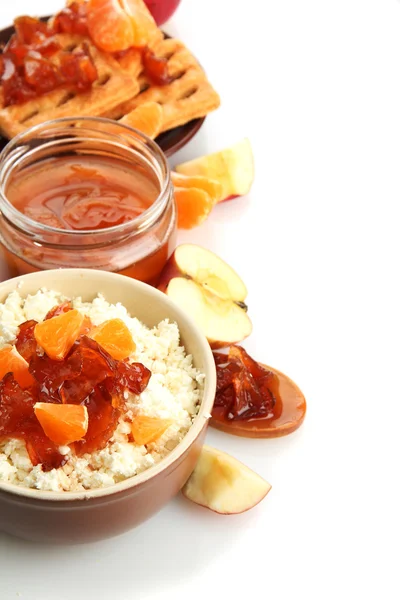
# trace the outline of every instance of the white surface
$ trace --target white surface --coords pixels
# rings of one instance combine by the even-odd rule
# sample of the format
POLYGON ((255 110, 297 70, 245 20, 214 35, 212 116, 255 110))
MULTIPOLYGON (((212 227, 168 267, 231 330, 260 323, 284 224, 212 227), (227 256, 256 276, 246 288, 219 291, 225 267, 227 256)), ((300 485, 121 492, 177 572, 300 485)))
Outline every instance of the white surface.
MULTIPOLYGON (((288 373, 302 388, 309 402, 305 424, 296 434, 277 440, 247 440, 209 431, 207 442, 231 453, 265 477, 274 487, 264 502, 247 514, 223 518, 178 498, 152 520, 120 538, 85 547, 55 548, 30 544, 0 534, 0 600, 128 599, 239 598, 243 597, 345 599, 371 597, 387 600, 399 599, 398 558, 399 520, 398 466, 399 384, 399 298, 398 293, 399 253, 397 207, 400 195, 400 2, 393 0, 185 0, 167 29, 182 38, 198 56, 221 95, 222 107, 208 119, 200 133, 178 156, 179 161, 215 150, 248 135, 255 151, 257 178, 250 196, 218 207, 205 225, 180 237, 203 244, 228 260, 246 280, 255 332, 245 345, 258 358, 288 373)), ((57 8, 58 1, 1 0, 1 23, 5 25, 17 14, 33 10, 43 14, 57 8)))

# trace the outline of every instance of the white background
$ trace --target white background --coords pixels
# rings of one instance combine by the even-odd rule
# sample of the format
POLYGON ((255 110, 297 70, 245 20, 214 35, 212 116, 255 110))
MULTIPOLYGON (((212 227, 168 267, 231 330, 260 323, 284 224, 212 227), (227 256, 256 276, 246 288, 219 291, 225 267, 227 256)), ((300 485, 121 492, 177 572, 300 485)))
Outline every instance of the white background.
MULTIPOLYGON (((400 598, 399 578, 394 575, 399 560, 399 296, 397 288, 399 276, 400 124, 400 2, 393 0, 184 0, 166 30, 182 38, 199 58, 222 98, 222 107, 208 118, 200 133, 172 162, 180 162, 221 148, 247 135, 251 140, 256 160, 256 180, 249 196, 217 207, 205 225, 179 238, 200 243, 221 255, 241 274, 249 289, 248 305, 255 331, 245 345, 255 357, 289 374, 303 390, 309 403, 304 427, 290 437, 274 440, 246 440, 210 430, 207 442, 235 455, 271 482, 273 488, 267 498, 248 514, 223 517, 178 498, 143 526, 119 538, 87 546, 59 548, 24 543, 0 533, 0 600, 137 599, 236 598, 240 597, 346 599, 370 597, 389 600, 400 598)), ((47 14, 62 4, 49 0, 1 0, 1 26, 23 12, 47 14)))

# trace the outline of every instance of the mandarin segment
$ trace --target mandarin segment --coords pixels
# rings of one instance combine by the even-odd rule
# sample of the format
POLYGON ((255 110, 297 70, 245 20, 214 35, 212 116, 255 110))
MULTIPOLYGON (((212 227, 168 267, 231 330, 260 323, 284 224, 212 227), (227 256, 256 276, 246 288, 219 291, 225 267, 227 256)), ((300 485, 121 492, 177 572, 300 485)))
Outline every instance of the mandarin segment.
POLYGON ((131 334, 125 323, 120 319, 116 318, 111 320, 106 321, 91 331, 90 337, 93 339, 116 360, 122 360, 129 357, 135 350, 136 346, 131 334))
POLYGON ((216 203, 222 198, 223 189, 222 184, 218 181, 202 175, 194 175, 190 176, 181 174, 171 170, 171 180, 174 186, 182 188, 194 188, 201 189, 208 193, 216 203))
POLYGON ((0 380, 8 373, 12 373, 18 384, 24 389, 34 385, 34 380, 32 376, 29 372, 29 366, 25 359, 12 347, 5 347, 0 350, 0 380))
POLYGON ((164 37, 158 28, 154 19, 143 0, 120 0, 121 4, 130 16, 134 23, 135 35, 135 41, 133 45, 137 47, 151 47, 164 37))
POLYGON ((163 122, 163 110, 161 105, 156 102, 149 102, 139 106, 119 120, 120 123, 130 126, 142 132, 152 139, 156 138, 161 131, 163 122))
POLYGON ((37 343, 41 346, 48 356, 54 360, 63 360, 80 334, 81 328, 84 321, 84 316, 75 309, 37 324, 35 327, 34 334, 37 343))
POLYGON ((145 445, 154 442, 162 436, 163 434, 174 421, 170 419, 163 419, 144 415, 140 415, 135 417, 131 425, 131 429, 134 440, 138 445, 145 445))
POLYGON ((106 52, 118 52, 127 49, 133 45, 134 39, 134 30, 132 21, 129 16, 117 0, 89 0, 87 14, 87 22, 89 34, 96 45, 102 50, 106 52))
POLYGON ((141 0, 89 0, 87 7, 87 22, 89 34, 96 45, 102 50, 109 52, 120 52, 132 47, 143 47, 158 40, 160 35, 157 27, 147 8, 141 0))
POLYGON ((174 191, 178 215, 178 228, 185 229, 191 229, 201 224, 209 215, 215 203, 210 195, 202 189, 194 188, 187 188, 175 187, 174 191))
POLYGON ((34 407, 35 414, 47 437, 57 445, 67 445, 83 438, 87 432, 89 419, 88 418, 88 412, 86 406, 73 404, 59 404, 43 402, 37 402, 34 407))

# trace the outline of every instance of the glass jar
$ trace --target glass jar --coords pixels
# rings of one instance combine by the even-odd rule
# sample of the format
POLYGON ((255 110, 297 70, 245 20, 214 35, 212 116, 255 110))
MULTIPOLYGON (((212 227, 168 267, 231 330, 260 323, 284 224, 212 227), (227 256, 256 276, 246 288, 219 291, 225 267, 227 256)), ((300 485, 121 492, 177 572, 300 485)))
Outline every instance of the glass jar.
POLYGON ((157 145, 143 134, 129 127, 107 119, 85 117, 81 118, 65 118, 47 122, 34 127, 14 138, 4 149, 0 157, 0 280, 35 271, 55 268, 82 267, 118 272, 151 284, 156 284, 163 267, 175 247, 176 237, 176 211, 169 169, 165 156, 157 145), (7 192, 36 168, 46 169, 46 178, 54 178, 54 164, 66 157, 73 157, 77 163, 91 157, 96 160, 110 161, 145 181, 155 190, 154 197, 144 211, 127 222, 106 228, 86 230, 62 229, 34 220, 16 208, 11 202, 7 192))

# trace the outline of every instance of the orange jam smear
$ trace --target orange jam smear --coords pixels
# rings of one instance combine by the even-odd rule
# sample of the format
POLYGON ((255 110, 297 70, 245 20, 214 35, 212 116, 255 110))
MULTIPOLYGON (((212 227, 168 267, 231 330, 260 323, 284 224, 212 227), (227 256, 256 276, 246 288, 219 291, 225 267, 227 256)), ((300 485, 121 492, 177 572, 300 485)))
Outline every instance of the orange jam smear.
POLYGON ((112 227, 132 220, 139 215, 153 203, 159 194, 157 183, 137 169, 127 168, 121 163, 109 157, 91 157, 79 156, 79 158, 71 157, 60 157, 48 159, 39 164, 27 168, 10 181, 7 190, 8 199, 20 212, 40 223, 64 230, 96 230, 112 227))
MULTIPOLYGON (((0 440, 14 438, 24 440, 33 465, 41 464, 44 472, 62 466, 67 460, 59 451, 57 442, 74 438, 74 426, 78 437, 73 446, 77 456, 104 448, 114 432, 125 405, 124 392, 128 390, 136 395, 142 393, 148 384, 151 373, 143 364, 114 359, 100 344, 90 337, 91 331, 95 331, 87 317, 81 316, 79 328, 77 316, 69 302, 53 308, 42 323, 31 320, 21 324, 12 352, 19 360, 15 375, 11 369, 5 373, 0 381, 0 440), (64 405, 66 409, 46 408, 45 403, 53 405, 64 405), (73 404, 85 408, 73 409, 73 404), (75 326, 75 333, 72 332, 71 323, 75 326), (78 439, 83 430, 85 435, 78 439), (59 357, 56 361, 50 355, 59 357)), ((8 352, 0 351, 0 373, 13 368, 8 352)), ((115 335, 114 348, 122 337, 120 322, 114 324, 115 335)), ((108 343, 113 343, 113 322, 117 320, 107 321, 108 343)))

